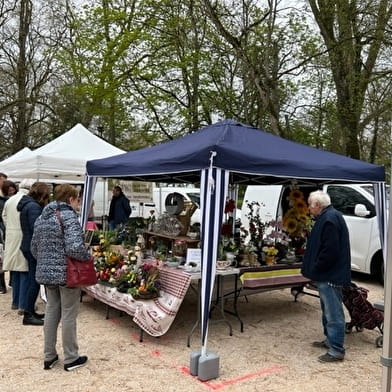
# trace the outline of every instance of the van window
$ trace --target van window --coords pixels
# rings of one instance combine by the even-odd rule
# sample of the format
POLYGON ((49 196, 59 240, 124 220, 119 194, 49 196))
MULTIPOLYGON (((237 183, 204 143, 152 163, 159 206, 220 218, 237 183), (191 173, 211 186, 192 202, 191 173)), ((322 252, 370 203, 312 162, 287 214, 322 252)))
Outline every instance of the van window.
POLYGON ((359 193, 354 189, 348 187, 342 186, 328 186, 327 191, 331 198, 332 205, 344 215, 354 216, 354 209, 356 204, 361 204, 365 205, 367 209, 371 213, 365 218, 370 218, 376 216, 375 207, 364 196, 359 193))
MULTIPOLYGON (((364 189, 374 197, 374 190, 373 185, 362 185, 364 186, 360 186, 364 189)), ((388 184, 386 187, 386 199, 387 205, 389 204, 390 194, 390 187, 388 184)))

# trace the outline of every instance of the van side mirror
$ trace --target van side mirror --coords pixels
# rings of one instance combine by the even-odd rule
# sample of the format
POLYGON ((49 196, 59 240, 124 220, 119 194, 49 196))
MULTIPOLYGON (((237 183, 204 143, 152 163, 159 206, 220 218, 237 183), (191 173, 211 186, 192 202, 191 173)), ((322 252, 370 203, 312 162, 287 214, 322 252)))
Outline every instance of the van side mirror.
POLYGON ((369 215, 370 215, 371 212, 368 210, 364 204, 356 204, 354 210, 354 214, 357 216, 361 217, 365 217, 369 215))

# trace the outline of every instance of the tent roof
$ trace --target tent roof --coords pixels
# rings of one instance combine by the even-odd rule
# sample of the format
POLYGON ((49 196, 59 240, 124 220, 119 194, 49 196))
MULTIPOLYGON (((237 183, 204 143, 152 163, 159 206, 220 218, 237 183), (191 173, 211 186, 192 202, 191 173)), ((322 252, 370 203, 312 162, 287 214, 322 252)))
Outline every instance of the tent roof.
POLYGON ((89 131, 82 124, 77 124, 71 129, 45 145, 33 151, 29 155, 21 157, 12 161, 9 165, 4 166, 0 166, 10 178, 29 178, 52 181, 53 182, 83 182, 86 169, 86 161, 88 160, 117 155, 125 152, 124 151, 106 142, 89 131))
POLYGON ((27 147, 24 147, 24 148, 0 162, 0 171, 7 171, 2 168, 7 168, 7 166, 13 162, 13 161, 33 155, 33 154, 32 150, 27 147))
POLYGON ((212 151, 216 152, 213 162, 214 166, 231 171, 231 183, 254 183, 267 184, 288 182, 290 178, 313 182, 339 181, 344 182, 374 182, 385 181, 384 167, 371 164, 297 143, 231 120, 224 120, 177 139, 155 146, 104 159, 87 161, 87 173, 91 176, 124 178, 149 181, 198 183, 200 178, 200 170, 209 166, 212 151))

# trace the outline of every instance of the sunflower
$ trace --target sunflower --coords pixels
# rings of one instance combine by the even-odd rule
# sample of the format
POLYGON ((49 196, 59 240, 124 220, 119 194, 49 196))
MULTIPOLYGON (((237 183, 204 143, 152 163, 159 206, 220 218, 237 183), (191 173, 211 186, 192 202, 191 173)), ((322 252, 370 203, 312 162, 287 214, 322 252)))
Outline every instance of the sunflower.
POLYGON ((305 214, 298 214, 297 216, 297 220, 301 222, 302 224, 307 225, 309 222, 309 216, 305 214))
POLYGON ((308 212, 308 208, 307 205, 304 200, 298 200, 300 199, 296 200, 295 199, 294 205, 294 209, 295 209, 299 212, 307 213, 308 212))
POLYGON ((298 223, 296 219, 292 218, 288 218, 285 223, 285 230, 290 234, 291 234, 295 233, 298 229, 298 223))
POLYGON ((304 195, 303 192, 297 189, 293 189, 290 193, 289 195, 289 199, 293 200, 300 199, 304 199, 304 195))
POLYGON ((286 225, 287 220, 290 219, 295 219, 297 215, 297 213, 294 208, 290 208, 286 213, 283 218, 283 224, 286 225))

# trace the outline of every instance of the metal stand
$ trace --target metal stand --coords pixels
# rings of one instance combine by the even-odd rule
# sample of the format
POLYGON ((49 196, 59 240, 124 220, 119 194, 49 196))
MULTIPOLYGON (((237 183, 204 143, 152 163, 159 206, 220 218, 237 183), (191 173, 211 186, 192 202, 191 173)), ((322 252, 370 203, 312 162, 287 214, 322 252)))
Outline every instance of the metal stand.
MULTIPOLYGON (((223 289, 222 281, 223 277, 221 274, 216 276, 217 285, 216 294, 216 298, 215 303, 211 303, 210 313, 210 317, 213 310, 216 309, 220 312, 222 318, 211 320, 210 319, 210 323, 214 323, 223 322, 227 324, 229 328, 229 335, 232 336, 232 326, 225 316, 223 289)), ((190 347, 190 341, 191 337, 198 326, 200 326, 201 308, 200 310, 201 305, 200 296, 201 283, 201 279, 198 279, 198 288, 197 293, 198 297, 197 314, 197 319, 188 335, 187 340, 187 347, 190 347)))

